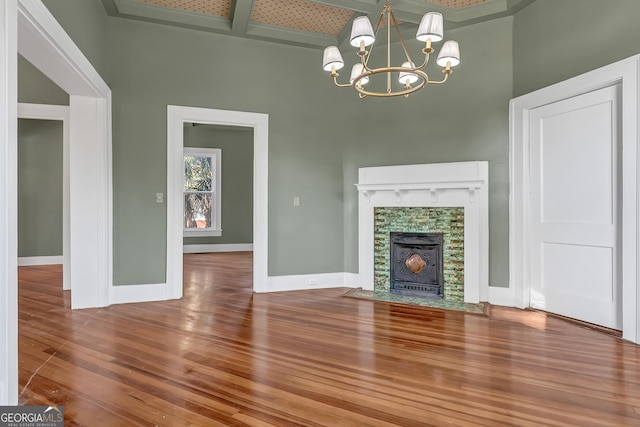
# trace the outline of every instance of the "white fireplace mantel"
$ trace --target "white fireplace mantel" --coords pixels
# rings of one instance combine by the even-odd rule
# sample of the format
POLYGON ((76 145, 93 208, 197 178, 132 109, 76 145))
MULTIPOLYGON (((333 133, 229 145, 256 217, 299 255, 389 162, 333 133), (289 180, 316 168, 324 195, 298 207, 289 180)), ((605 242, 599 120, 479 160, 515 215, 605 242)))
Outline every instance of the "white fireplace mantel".
POLYGON ((368 202, 375 193, 383 191, 393 191, 400 202, 404 195, 411 191, 426 191, 427 196, 433 201, 437 200, 438 194, 445 190, 455 190, 464 189, 468 190, 471 198, 475 199, 476 192, 482 188, 484 181, 459 181, 457 182, 428 182, 406 183, 382 184, 357 184, 355 185, 368 202))
POLYGON ((363 289, 374 290, 374 207, 464 207, 464 301, 471 302, 488 301, 489 294, 488 277, 488 162, 484 161, 360 168, 357 188, 359 192, 359 283, 363 289))

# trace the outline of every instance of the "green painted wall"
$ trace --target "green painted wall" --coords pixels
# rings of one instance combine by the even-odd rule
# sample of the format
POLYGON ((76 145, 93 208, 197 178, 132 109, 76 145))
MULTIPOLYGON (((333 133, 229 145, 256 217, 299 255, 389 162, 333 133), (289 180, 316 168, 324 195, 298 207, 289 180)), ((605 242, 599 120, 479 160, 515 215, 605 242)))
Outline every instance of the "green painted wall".
MULTIPOLYGON (((62 122, 43 120, 28 120, 20 119, 18 125, 18 256, 24 257, 37 256, 55 256, 62 255, 62 122), (41 196, 51 207, 51 211, 38 209, 36 204, 41 196), (40 197, 39 185, 45 186, 43 193, 40 197)), ((18 55, 18 102, 38 104, 69 105, 69 95, 61 89, 24 58, 18 55)))
POLYGON ((640 0, 538 0, 515 15, 513 39, 514 55, 514 96, 518 96, 567 79, 625 58, 640 53, 640 26, 637 21, 640 14, 640 0))
MULTIPOLYGON (((506 284, 507 260, 507 107, 511 89, 511 22, 509 18, 459 29, 447 35, 461 41, 464 65, 453 73, 450 85, 432 87, 407 99, 358 99, 352 91, 334 87, 320 65, 322 51, 281 45, 115 18, 107 18, 107 58, 109 81, 113 96, 114 274, 115 284, 163 283, 166 254, 166 206, 154 203, 155 192, 166 192, 166 106, 170 104, 269 113, 269 275, 357 271, 357 213, 355 184, 359 166, 477 160, 489 160, 491 173, 491 219, 492 283, 506 284), (301 206, 293 207, 292 197, 300 196, 301 206), (487 50, 487 39, 494 41, 487 50)), ((417 42, 411 41, 409 49, 420 50, 417 42)), ((66 17, 62 25, 73 25, 66 17)))
POLYGON ((115 284, 156 283, 164 281, 166 253, 166 206, 155 204, 155 192, 166 192, 166 117, 168 104, 265 113, 269 113, 269 275, 316 273, 341 271, 343 264, 342 236, 343 232, 342 171, 341 148, 345 142, 358 137, 358 129, 352 126, 356 100, 348 93, 333 91, 320 66, 321 52, 312 50, 109 17, 109 55, 111 86, 113 94, 114 258, 115 284), (292 204, 292 196, 299 196, 303 204, 295 209, 292 204))
MULTIPOLYGON (((107 65, 107 15, 100 0, 42 0, 43 3, 102 77, 108 84, 107 65)), ((59 87, 21 56, 18 56, 18 102, 63 105, 69 105, 69 95, 59 87)))
MULTIPOLYGON (((18 188, 19 210, 18 227, 19 241, 18 256, 47 256, 62 255, 62 122, 20 119, 19 124, 19 151, 18 164, 19 184, 18 188), (43 203, 48 208, 44 211, 34 208, 34 203, 43 203)), ((107 42, 106 31, 106 14, 100 1, 74 0, 44 0, 43 2, 89 60, 106 81, 107 72, 106 49, 107 42)), ((69 95, 19 54, 18 59, 18 101, 22 103, 69 105, 69 95)))
MULTIPOLYGON (((39 256, 55 256, 62 255, 62 122, 43 120, 31 120, 19 119, 18 127, 18 256, 24 257, 39 256), (37 203, 42 198, 51 211, 39 209, 37 203), (39 186, 45 187, 40 191, 39 186)), ((38 104, 69 105, 69 95, 49 79, 22 56, 18 55, 18 102, 38 104)))
MULTIPOLYGON (((512 18, 503 18, 498 20, 466 27, 445 33, 445 38, 459 40, 461 50, 462 62, 444 86, 428 87, 406 99, 362 99, 357 107, 360 114, 354 125, 360 126, 359 135, 343 149, 345 206, 345 271, 357 271, 357 195, 354 187, 359 167, 483 160, 489 161, 490 284, 496 286, 508 286, 508 103, 511 97, 512 77, 512 49, 511 42, 512 18)), ((440 71, 436 69, 430 74, 435 78, 440 71)))
POLYGON ((107 35, 107 16, 101 0, 41 0, 45 5, 104 80, 108 83, 108 70, 109 64, 106 57, 108 40, 107 35))
MULTIPOLYGON (((513 97, 639 52, 639 29, 633 24, 640 7, 636 0, 539 0, 511 17, 449 31, 446 36, 460 41, 464 61, 447 85, 429 88, 406 99, 359 99, 349 90, 334 88, 320 66, 322 51, 256 41, 105 16, 99 0, 48 0, 44 1, 111 86, 113 93, 114 274, 115 284, 163 283, 166 254, 166 206, 154 203, 155 192, 166 192, 166 108, 168 104, 268 113, 270 121, 269 180, 269 275, 357 271, 357 168, 366 166, 480 160, 490 161, 490 285, 503 287, 508 281, 508 100, 513 97), (292 206, 293 196, 301 197, 301 207, 292 206)), ((420 49, 410 41, 408 49, 420 49)))
MULTIPOLYGON (((18 123, 18 253, 21 257, 44 256, 62 256, 62 206, 63 202, 62 185, 62 146, 63 142, 62 122, 54 121, 20 119, 18 123), (44 210, 38 206, 40 200, 48 207, 44 210)), ((18 56, 18 101, 24 103, 69 105, 69 96, 23 57, 18 56)))
POLYGON ((63 218, 63 134, 61 121, 18 119, 18 256, 23 257, 46 256, 61 256, 63 252, 62 248, 63 218))
POLYGON ((69 105, 69 95, 49 79, 22 56, 18 55, 18 101, 23 103, 49 104, 56 105, 69 105))
POLYGON ((184 244, 222 244, 253 243, 253 130, 249 128, 237 128, 238 130, 223 129, 212 125, 198 125, 194 126, 184 126, 184 147, 217 148, 222 149, 222 226, 223 232, 221 237, 192 237, 184 238, 184 244))

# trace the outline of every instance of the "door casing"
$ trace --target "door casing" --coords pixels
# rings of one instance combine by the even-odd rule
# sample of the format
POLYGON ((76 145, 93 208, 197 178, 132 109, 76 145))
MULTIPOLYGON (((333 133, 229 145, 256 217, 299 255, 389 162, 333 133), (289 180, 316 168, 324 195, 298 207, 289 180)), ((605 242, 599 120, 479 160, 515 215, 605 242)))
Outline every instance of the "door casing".
POLYGON ((40 0, 6 0, 0 3, 0 132, 3 142, 0 146, 0 215, 0 325, 0 405, 16 405, 18 401, 17 308, 17 121, 18 114, 17 91, 17 54, 19 53, 70 95, 70 213, 73 227, 70 233, 72 308, 108 306, 110 285, 112 281, 112 209, 111 164, 111 91, 101 77, 40 0))
POLYGON ((510 282, 514 306, 521 308, 530 307, 531 277, 530 253, 531 249, 529 196, 530 192, 530 171, 529 116, 532 109, 565 99, 617 84, 621 87, 622 98, 620 103, 621 125, 621 184, 619 192, 621 215, 621 232, 620 255, 622 290, 622 338, 640 344, 640 321, 638 311, 640 291, 638 277, 638 250, 640 217, 637 205, 638 197, 638 174, 640 167, 638 156, 639 135, 638 131, 640 54, 511 100, 510 105, 510 196, 509 204, 510 220, 509 228, 510 282))

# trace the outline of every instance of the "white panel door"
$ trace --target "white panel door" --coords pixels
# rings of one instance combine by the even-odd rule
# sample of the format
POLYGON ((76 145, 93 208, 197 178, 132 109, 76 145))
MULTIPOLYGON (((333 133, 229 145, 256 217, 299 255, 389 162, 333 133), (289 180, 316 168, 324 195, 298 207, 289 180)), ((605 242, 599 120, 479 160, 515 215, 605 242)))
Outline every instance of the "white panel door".
POLYGON ((530 116, 531 260, 531 307, 615 329, 621 330, 621 292, 619 284, 619 221, 618 217, 619 153, 618 86, 612 86, 531 110, 530 116))

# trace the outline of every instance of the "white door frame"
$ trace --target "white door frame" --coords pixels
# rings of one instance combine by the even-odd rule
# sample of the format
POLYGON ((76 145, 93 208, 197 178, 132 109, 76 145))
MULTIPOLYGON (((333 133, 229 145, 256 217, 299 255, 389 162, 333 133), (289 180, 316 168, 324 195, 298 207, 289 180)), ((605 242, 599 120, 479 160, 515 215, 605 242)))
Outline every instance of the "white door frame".
POLYGON ((167 254, 166 277, 170 298, 181 298, 183 289, 183 189, 184 169, 183 158, 184 136, 184 122, 253 128, 254 165, 253 178, 253 292, 266 292, 268 272, 268 114, 168 105, 167 110, 167 254))
POLYGON ((94 307, 107 305, 112 277, 111 111, 111 90, 40 0, 3 0, 0 4, 0 254, 0 371, 0 405, 16 405, 18 401, 18 380, 17 265, 17 56, 18 52, 70 95, 70 220, 73 225, 70 234, 72 308, 94 307))
POLYGON ((70 290, 70 243, 69 186, 69 107, 64 105, 52 105, 40 104, 18 103, 18 118, 25 119, 48 120, 61 121, 63 129, 63 189, 62 193, 63 199, 63 224, 62 231, 63 249, 62 253, 63 265, 63 290, 70 290))
POLYGON ((0 405, 16 405, 18 396, 18 364, 17 349, 18 345, 17 322, 17 87, 17 0, 6 0, 0 3, 0 167, 0 326, 0 381, 0 405))
POLYGON ((638 131, 640 55, 638 55, 511 100, 510 105, 510 225, 509 229, 510 283, 516 307, 524 308, 529 307, 531 286, 530 279, 530 236, 529 175, 529 114, 532 109, 608 86, 620 83, 622 96, 621 103, 621 166, 622 170, 620 195, 622 214, 621 270, 622 290, 622 312, 623 338, 640 344, 640 327, 639 310, 638 249, 640 225, 640 218, 637 204, 638 198, 640 162, 638 155, 639 135, 638 131))
POLYGON ((108 86, 40 0, 17 0, 17 51, 69 95, 69 164, 70 266, 71 304, 73 309, 105 306, 109 304, 109 289, 112 283, 112 191, 111 168, 111 92, 108 86))

